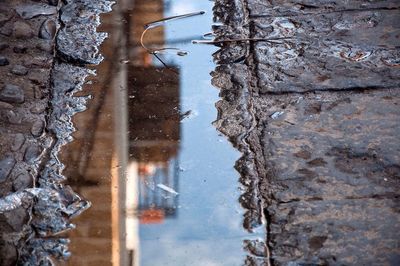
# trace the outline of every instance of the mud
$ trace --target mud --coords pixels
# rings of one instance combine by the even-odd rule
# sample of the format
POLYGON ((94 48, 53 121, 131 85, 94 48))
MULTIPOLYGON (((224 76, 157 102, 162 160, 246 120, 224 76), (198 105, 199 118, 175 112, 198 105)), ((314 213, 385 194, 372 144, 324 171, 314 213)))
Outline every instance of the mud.
POLYGON ((247 265, 396 265, 400 262, 398 226, 399 171, 398 138, 400 131, 398 61, 399 22, 397 1, 373 2, 354 1, 350 4, 340 1, 264 1, 216 1, 215 20, 223 24, 215 28, 216 42, 222 47, 214 56, 218 66, 213 73, 213 84, 220 89, 221 100, 216 104, 220 114, 215 124, 244 155, 235 165, 241 176, 241 182, 246 189, 240 200, 247 210, 243 225, 251 231, 260 226, 266 226, 265 250, 255 253, 250 249, 247 265))
POLYGON ((77 61, 81 65, 85 63, 99 63, 101 59, 97 47, 105 37, 105 33, 95 33, 100 14, 110 10, 112 1, 102 1, 96 8, 88 1, 43 1, 39 2, 23 1, 3 1, 0 8, 0 77, 0 106, 1 140, 0 179, 1 183, 0 216, 1 246, 0 251, 1 265, 52 265, 54 259, 66 259, 70 254, 68 250, 68 240, 56 236, 74 227, 70 220, 90 206, 89 202, 82 199, 68 186, 64 184, 66 178, 62 173, 64 166, 57 157, 61 147, 72 140, 71 133, 75 130, 70 120, 74 114, 84 110, 88 97, 74 97, 73 94, 81 89, 86 77, 94 72, 76 65, 77 61), (68 34, 71 28, 79 30, 87 39, 86 43, 92 50, 80 50, 72 51, 65 48, 65 43, 76 46, 82 39, 73 34, 68 34), (91 21, 84 21, 78 16, 83 12, 90 17, 91 21), (81 27, 86 23, 91 23, 92 27, 81 27))

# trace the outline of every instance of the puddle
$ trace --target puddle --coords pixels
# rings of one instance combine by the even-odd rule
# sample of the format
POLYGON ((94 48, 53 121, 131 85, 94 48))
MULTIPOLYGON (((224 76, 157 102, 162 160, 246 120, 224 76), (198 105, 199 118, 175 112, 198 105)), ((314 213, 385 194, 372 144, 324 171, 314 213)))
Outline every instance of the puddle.
MULTIPOLYGON (((76 115, 74 123, 78 130, 74 136, 76 140, 65 148, 61 158, 68 166, 64 171, 71 185, 79 194, 91 201, 92 207, 74 220, 77 228, 68 233, 72 255, 66 265, 242 265, 248 255, 244 249, 251 251, 261 243, 250 244, 247 240, 250 234, 242 227, 244 211, 239 204, 240 191, 239 176, 233 167, 239 155, 227 140, 217 132, 212 123, 217 117, 217 111, 214 105, 218 100, 218 90, 212 87, 210 73, 215 67, 211 56, 218 48, 207 45, 194 45, 192 41, 210 37, 213 3, 209 1, 190 2, 183 0, 149 2, 141 0, 132 5, 119 3, 110 14, 104 15, 101 30, 111 34, 101 47, 105 60, 97 69, 97 77, 91 81, 90 93, 94 96, 86 112, 76 115), (206 10, 205 14, 167 22, 163 27, 150 28, 145 37, 146 47, 154 51, 166 46, 175 48, 158 52, 157 57, 148 53, 139 43, 144 24, 167 17, 206 10)), ((262 229, 250 237, 262 241, 265 235, 262 229)))

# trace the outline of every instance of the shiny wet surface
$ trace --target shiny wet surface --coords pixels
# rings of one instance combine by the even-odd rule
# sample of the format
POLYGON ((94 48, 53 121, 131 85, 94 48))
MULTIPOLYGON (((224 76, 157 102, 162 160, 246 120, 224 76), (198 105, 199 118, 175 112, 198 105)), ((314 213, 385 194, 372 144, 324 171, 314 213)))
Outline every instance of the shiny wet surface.
POLYGON ((247 233, 242 226, 242 210, 238 201, 240 195, 238 175, 232 166, 239 156, 224 137, 218 134, 212 123, 218 115, 214 105, 218 100, 218 91, 212 87, 209 74, 215 67, 211 57, 216 47, 195 45, 190 42, 211 31, 212 15, 212 2, 189 3, 182 1, 156 1, 150 4, 145 1, 136 1, 131 7, 115 6, 112 13, 104 17, 104 30, 110 32, 110 37, 101 48, 106 60, 99 67, 90 92, 94 97, 88 111, 76 116, 75 124, 78 129, 75 142, 64 151, 62 160, 70 162, 65 172, 71 177, 71 185, 93 204, 92 208, 75 220, 77 228, 70 233, 72 257, 67 264, 75 265, 241 265, 246 256, 242 246, 247 233), (188 55, 182 57, 173 53, 159 54, 159 60, 145 51, 138 42, 144 24, 162 18, 202 10, 207 11, 204 15, 168 22, 163 28, 157 27, 146 35, 146 45, 155 49, 165 46, 187 51, 188 55))

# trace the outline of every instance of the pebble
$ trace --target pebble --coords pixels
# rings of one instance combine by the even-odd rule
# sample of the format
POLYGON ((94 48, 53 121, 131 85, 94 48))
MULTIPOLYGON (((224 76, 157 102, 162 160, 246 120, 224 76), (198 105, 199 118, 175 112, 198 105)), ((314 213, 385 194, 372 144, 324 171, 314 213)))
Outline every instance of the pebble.
POLYGON ((19 191, 24 189, 29 188, 33 186, 33 178, 27 173, 22 173, 17 176, 13 182, 13 187, 14 191, 19 191))
POLYGON ((20 149, 24 143, 25 142, 25 138, 23 134, 19 133, 17 134, 16 134, 13 145, 11 146, 11 150, 14 151, 16 151, 20 149))
POLYGON ((37 145, 29 145, 25 152, 24 159, 27 163, 33 163, 37 160, 38 160, 41 155, 42 151, 40 147, 37 145))
POLYGON ((16 12, 24 19, 30 19, 37 16, 42 15, 50 15, 58 13, 56 7, 45 4, 41 4, 37 3, 38 4, 24 4, 17 7, 16 8, 16 12))
POLYGON ((53 47, 51 43, 49 42, 42 42, 44 43, 39 43, 36 47, 37 49, 47 52, 51 52, 53 51, 53 47))
POLYGON ((0 43, 0 51, 1 51, 9 47, 10 46, 6 43, 0 43))
POLYGON ((30 38, 34 36, 34 32, 30 26, 30 25, 26 23, 21 21, 18 21, 14 23, 14 25, 13 29, 15 37, 20 38, 30 38))
POLYGON ((29 219, 28 213, 27 209, 21 206, 22 207, 17 208, 12 211, 6 212, 4 214, 6 223, 12 227, 14 232, 21 232, 23 229, 24 225, 26 225, 29 219))
POLYGON ((45 125, 44 121, 40 120, 38 120, 34 122, 31 129, 31 132, 34 137, 40 137, 42 134, 44 129, 44 125, 45 125))
POLYGON ((28 48, 22 45, 18 45, 13 48, 14 53, 26 53, 27 49, 28 48))
POLYGON ((4 56, 0 56, 0 66, 4 66, 9 65, 9 60, 5 57, 4 56))
POLYGON ((7 180, 7 176, 8 177, 16 162, 15 159, 10 156, 9 156, 1 160, 0 161, 0 182, 3 182, 7 180))
POLYGON ((46 19, 42 24, 39 31, 39 36, 41 39, 45 39, 50 40, 54 39, 57 29, 56 23, 51 19, 46 19))
POLYGON ((30 109, 30 112, 33 114, 39 114, 43 113, 46 109, 46 106, 43 104, 36 104, 35 106, 30 109))
POLYGON ((0 100, 5 102, 12 103, 23 103, 24 101, 24 91, 18 86, 10 84, 6 84, 2 90, 0 92, 0 100))
POLYGON ((16 74, 14 75, 24 76, 28 73, 28 69, 25 67, 21 65, 16 65, 11 69, 11 73, 16 74))
POLYGON ((53 57, 47 56, 36 56, 24 64, 28 67, 33 67, 50 68, 52 64, 53 57))
POLYGON ((43 99, 44 97, 44 95, 40 87, 34 87, 34 98, 37 99, 43 99))
POLYGON ((14 106, 8 103, 0 101, 0 109, 13 109, 14 107, 14 106))
POLYGON ((48 0, 48 2, 50 5, 57 6, 59 1, 60 0, 48 0))
POLYGON ((8 119, 8 122, 12 124, 21 124, 22 122, 22 117, 17 113, 12 110, 9 110, 6 115, 8 119))

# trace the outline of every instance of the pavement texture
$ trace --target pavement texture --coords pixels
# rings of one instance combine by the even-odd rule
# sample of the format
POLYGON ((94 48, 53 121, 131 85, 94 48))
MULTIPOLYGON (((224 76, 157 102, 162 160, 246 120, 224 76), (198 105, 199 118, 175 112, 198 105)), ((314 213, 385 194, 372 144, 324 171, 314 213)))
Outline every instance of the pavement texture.
POLYGON ((111 1, 101 0, 95 2, 80 0, 55 1, 1 0, 0 5, 0 196, 0 265, 53 265, 53 259, 65 259, 69 257, 68 240, 60 237, 60 234, 75 227, 69 220, 90 206, 89 202, 80 198, 65 182, 66 178, 62 173, 64 166, 57 157, 61 147, 72 140, 71 134, 75 130, 71 121, 73 114, 85 110, 85 105, 89 97, 74 97, 74 93, 81 90, 87 76, 94 73, 85 67, 90 64, 97 64, 103 59, 98 53, 98 45, 107 37, 105 33, 95 32, 99 23, 99 14, 111 11, 111 1))
MULTIPOLYGON (((40 3, 28 3, 28 1, 1 1, 0 6, 0 132, 0 196, 3 200, 4 197, 23 194, 15 194, 34 187, 40 171, 42 159, 45 155, 45 151, 51 144, 51 137, 45 132, 46 124, 46 117, 49 112, 50 90, 50 77, 54 55, 54 38, 57 28, 57 2, 52 5, 40 3)), ((27 225, 31 219, 32 206, 32 197, 24 197, 19 207, 0 213, 0 257, 1 265, 15 265, 18 257, 18 250, 27 239, 25 238, 32 229, 27 225)))
POLYGON ((250 232, 260 226, 267 226, 266 243, 250 243, 247 265, 400 265, 400 259, 400 200, 400 107, 400 11, 400 1, 327 1, 285 0, 277 1, 243 0, 239 1, 218 0, 214 9, 215 20, 222 23, 214 26, 216 42, 221 48, 214 56, 218 66, 213 73, 213 84, 220 89, 219 116, 215 124, 244 155, 235 163, 245 190, 240 200, 246 211, 244 225, 250 232))

